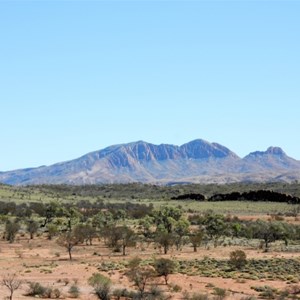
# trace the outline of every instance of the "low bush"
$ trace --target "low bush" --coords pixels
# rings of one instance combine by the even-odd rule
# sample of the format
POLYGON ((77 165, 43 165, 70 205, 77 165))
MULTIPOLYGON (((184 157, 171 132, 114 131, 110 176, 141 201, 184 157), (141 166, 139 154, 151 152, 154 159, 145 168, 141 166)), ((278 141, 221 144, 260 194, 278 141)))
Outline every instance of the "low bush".
POLYGON ((77 285, 76 284, 72 284, 74 285, 70 285, 72 286, 70 287, 68 292, 69 292, 71 298, 78 298, 80 294, 80 291, 77 285))
POLYGON ((241 269, 245 266, 247 262, 247 258, 245 252, 241 250, 237 250, 230 252, 230 257, 229 262, 233 267, 237 269, 241 269))
POLYGON ((213 294, 215 295, 214 299, 219 300, 225 299, 225 298, 227 294, 227 293, 226 289, 221 288, 217 287, 215 287, 214 290, 213 294))
POLYGON ((36 282, 30 282, 29 285, 29 290, 26 294, 26 296, 34 296, 32 297, 38 296, 42 296, 44 295, 46 291, 46 287, 42 286, 40 283, 36 282))
POLYGON ((198 293, 194 293, 190 298, 190 300, 208 300, 209 298, 210 297, 206 294, 198 293))

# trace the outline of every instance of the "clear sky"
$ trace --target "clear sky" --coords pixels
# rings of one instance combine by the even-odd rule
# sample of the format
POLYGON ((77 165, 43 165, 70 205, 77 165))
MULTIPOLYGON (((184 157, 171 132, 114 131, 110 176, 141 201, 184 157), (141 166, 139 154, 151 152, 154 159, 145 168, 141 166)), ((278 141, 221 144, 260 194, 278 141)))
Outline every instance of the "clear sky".
POLYGON ((300 1, 185 1, 26 1, 0 0, 0 118, 1 132, 0 171, 50 164, 76 158, 84 154, 115 144, 144 140, 155 144, 166 143, 180 145, 194 139, 199 138, 223 144, 242 157, 255 150, 265 150, 269 146, 281 146, 288 155, 300 160, 300 1))

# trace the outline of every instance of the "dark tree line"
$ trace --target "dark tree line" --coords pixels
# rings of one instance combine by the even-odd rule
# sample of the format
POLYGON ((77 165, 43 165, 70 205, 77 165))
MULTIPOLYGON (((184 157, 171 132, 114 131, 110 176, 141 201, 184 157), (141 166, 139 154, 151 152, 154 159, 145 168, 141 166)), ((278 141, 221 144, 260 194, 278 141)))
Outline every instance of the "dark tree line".
POLYGON ((296 197, 290 195, 272 191, 266 190, 259 190, 257 191, 251 191, 242 193, 238 192, 234 192, 226 194, 218 194, 214 195, 207 200, 210 201, 223 201, 230 200, 241 201, 245 200, 250 201, 260 201, 279 202, 283 202, 293 204, 300 204, 300 198, 296 197))
POLYGON ((275 202, 279 202, 293 204, 300 204, 300 198, 287 194, 276 192, 269 190, 255 190, 257 191, 239 192, 234 192, 222 194, 223 193, 216 194, 206 199, 205 195, 192 193, 188 194, 184 194, 170 198, 173 200, 185 200, 208 201, 258 201, 275 202))

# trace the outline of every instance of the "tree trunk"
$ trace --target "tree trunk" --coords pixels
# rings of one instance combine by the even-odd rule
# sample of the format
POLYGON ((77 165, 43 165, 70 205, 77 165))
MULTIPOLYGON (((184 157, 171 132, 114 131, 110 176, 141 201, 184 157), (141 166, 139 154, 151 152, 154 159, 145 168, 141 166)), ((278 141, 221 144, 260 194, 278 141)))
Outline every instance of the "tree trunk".
POLYGON ((193 245, 194 252, 197 252, 197 246, 195 245, 193 245))
POLYGON ((72 259, 71 248, 68 248, 69 258, 71 261, 72 259))
POLYGON ((265 252, 268 252, 269 248, 269 241, 267 240, 265 240, 265 252))
POLYGON ((68 221, 68 226, 70 233, 72 231, 72 227, 71 220, 70 218, 68 221))

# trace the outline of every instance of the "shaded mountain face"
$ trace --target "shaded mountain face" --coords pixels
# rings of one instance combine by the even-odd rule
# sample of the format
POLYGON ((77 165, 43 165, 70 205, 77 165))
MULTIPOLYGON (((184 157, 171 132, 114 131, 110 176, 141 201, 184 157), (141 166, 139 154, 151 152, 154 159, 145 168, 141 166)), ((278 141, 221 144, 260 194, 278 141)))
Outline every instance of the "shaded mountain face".
POLYGON ((230 156, 237 158, 239 157, 227 148, 221 145, 216 143, 212 143, 212 144, 200 139, 198 139, 190 142, 179 147, 183 155, 187 158, 197 159, 212 158, 224 158, 230 156))
POLYGON ((264 152, 259 151, 253 152, 242 159, 229 149, 217 143, 210 143, 204 140, 198 139, 179 146, 164 144, 156 145, 142 141, 111 146, 101 150, 89 153, 77 159, 48 166, 10 171, 0 173, 0 182, 8 184, 58 184, 62 183, 71 184, 121 183, 133 182, 156 183, 164 184, 182 182, 187 183, 191 182, 208 183, 223 183, 241 181, 292 181, 300 178, 300 162, 287 156, 281 148, 271 147, 264 152))
POLYGON ((293 170, 293 169, 297 170, 299 167, 299 161, 297 161, 287 156, 286 154, 281 148, 277 147, 270 147, 264 152, 259 151, 253 152, 251 153, 244 158, 244 162, 245 161, 252 164, 256 164, 263 168, 273 170, 280 169, 293 170))

